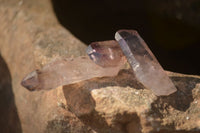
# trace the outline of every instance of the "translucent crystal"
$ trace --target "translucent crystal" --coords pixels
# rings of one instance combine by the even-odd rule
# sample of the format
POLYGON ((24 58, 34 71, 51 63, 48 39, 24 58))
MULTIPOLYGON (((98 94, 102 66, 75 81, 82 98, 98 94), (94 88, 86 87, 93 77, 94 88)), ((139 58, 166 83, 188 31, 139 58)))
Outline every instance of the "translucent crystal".
POLYGON ((53 62, 45 66, 41 70, 36 70, 29 74, 22 80, 21 85, 30 90, 52 89, 62 85, 66 85, 97 77, 116 76, 121 68, 122 68, 127 58, 128 61, 134 72, 136 78, 140 82, 147 88, 151 89, 156 96, 168 95, 176 91, 176 89, 174 85, 158 62, 153 54, 144 41, 135 30, 119 30, 115 35, 117 42, 113 40, 112 41, 96 42, 90 44, 86 51, 89 56, 75 58, 73 59, 60 59, 53 62))
POLYGON ((52 89, 62 85, 66 85, 79 82, 84 80, 91 79, 97 77, 99 77, 116 76, 123 65, 124 64, 118 64, 117 66, 109 67, 102 67, 96 64, 87 56, 83 57, 80 57, 72 59, 60 59, 56 60, 49 64, 48 64, 41 69, 40 70, 36 70, 27 75, 22 81, 21 84, 26 88, 31 91, 35 90, 48 89, 52 89))
POLYGON ((156 96, 168 95, 175 92, 177 90, 176 88, 163 69, 153 54, 144 41, 135 30, 120 30, 116 32, 115 37, 115 38, 118 42, 122 50, 133 70, 138 81, 142 83, 145 87, 151 89, 154 93, 156 96))
POLYGON ((86 51, 86 52, 89 56, 96 64, 101 66, 104 67, 111 67, 119 65, 125 59, 124 56, 124 55, 120 47, 116 41, 112 40, 109 41, 95 42, 94 42, 89 45, 86 51))

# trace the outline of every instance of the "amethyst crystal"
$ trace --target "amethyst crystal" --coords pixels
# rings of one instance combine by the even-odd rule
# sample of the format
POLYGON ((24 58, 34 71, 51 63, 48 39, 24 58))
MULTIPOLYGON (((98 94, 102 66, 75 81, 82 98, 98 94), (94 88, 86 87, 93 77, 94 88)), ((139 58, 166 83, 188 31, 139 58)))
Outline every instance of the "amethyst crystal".
POLYGON ((115 38, 118 42, 121 48, 129 63, 132 68, 137 79, 140 82, 147 88, 151 89, 155 95, 160 96, 165 95, 169 95, 173 93, 177 90, 176 88, 163 69, 147 45, 144 41, 135 30, 120 30, 116 32, 115 37, 115 38))
POLYGON ((84 57, 80 57, 72 59, 59 59, 52 62, 43 67, 42 69, 36 70, 30 73, 22 80, 21 85, 31 91, 37 90, 41 90, 45 89, 46 90, 55 88, 62 85, 66 85, 79 82, 85 80, 91 79, 97 77, 103 77, 116 76, 123 65, 123 63, 116 65, 118 66, 108 67, 102 67, 96 64, 87 56, 82 56, 84 57))
POLYGON ((112 40, 109 41, 97 42, 95 42, 91 43, 88 47, 86 51, 86 52, 93 61, 98 65, 104 67, 113 67, 119 65, 123 61, 124 57, 124 55, 120 47, 116 41, 112 40))
POLYGON ((21 85, 30 90, 34 90, 49 89, 55 88, 61 85, 65 85, 70 84, 97 77, 116 76, 126 61, 125 56, 128 61, 134 72, 136 78, 140 82, 147 88, 151 89, 155 95, 160 96, 164 95, 168 95, 176 91, 176 89, 174 85, 158 62, 153 54, 144 41, 135 30, 121 30, 115 33, 115 37, 117 41, 111 40, 112 41, 96 42, 90 44, 86 51, 89 57, 80 57, 72 59, 63 59, 57 60, 45 66, 40 70, 36 70, 29 74, 22 80, 21 85))

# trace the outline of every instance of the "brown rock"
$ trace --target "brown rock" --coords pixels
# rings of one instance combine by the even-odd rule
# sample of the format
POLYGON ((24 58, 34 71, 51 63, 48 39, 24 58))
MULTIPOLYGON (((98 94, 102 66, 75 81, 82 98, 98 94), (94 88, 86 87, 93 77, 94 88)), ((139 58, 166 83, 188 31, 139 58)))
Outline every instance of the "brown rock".
MULTIPOLYGON (((0 17, 1 15, 0 24, 1 22, 0 31, 0 49, 2 58, 6 63, 10 73, 10 85, 13 89, 9 88, 15 94, 12 97, 12 92, 8 94, 0 92, 1 94, 8 95, 4 97, 8 99, 10 98, 11 102, 7 102, 6 104, 14 109, 16 104, 19 120, 18 122, 21 127, 21 131, 25 133, 33 133, 56 132, 88 132, 89 129, 72 114, 64 109, 60 104, 61 97, 57 95, 63 90, 61 88, 46 92, 36 92, 32 93, 24 89, 20 84, 21 79, 29 72, 41 66, 58 57, 67 57, 84 55, 86 46, 78 40, 68 31, 61 27, 56 18, 51 7, 51 4, 49 0, 36 1, 28 0, 24 1, 14 0, 8 0, 4 1, 0 0, 0 17)), ((7 131, 10 129, 17 129, 11 126, 17 126, 13 123, 11 118, 8 127, 4 127, 4 124, 0 126, 0 131, 7 131), (4 128, 8 128, 3 130, 4 128)), ((13 117, 8 114, 8 118, 13 117)), ((7 87, 3 87, 4 91, 7 87)), ((2 108, 5 107, 1 103, 2 108)), ((5 113, 1 113, 3 116, 5 113)))
POLYGON ((67 104, 71 111, 75 113, 85 124, 90 126, 98 132, 126 132, 130 133, 134 132, 141 132, 145 133, 154 132, 176 132, 180 130, 180 132, 199 132, 199 121, 200 119, 198 115, 200 113, 199 98, 200 93, 199 89, 200 77, 196 76, 173 73, 168 72, 168 74, 178 89, 176 93, 172 94, 169 96, 157 97, 149 90, 144 88, 136 81, 132 75, 131 71, 127 70, 122 70, 117 77, 111 78, 107 78, 95 79, 87 81, 82 82, 68 86, 64 86, 64 94, 67 101, 67 104))
MULTIPOLYGON (((75 84, 62 87, 49 91, 29 92, 20 85, 21 79, 29 72, 44 65, 58 57, 64 57, 79 56, 85 54, 85 45, 73 36, 58 23, 52 10, 51 5, 49 0, 35 1, 29 0, 23 1, 13 0, 1 1, 0 2, 0 49, 2 58, 2 62, 5 61, 1 67, 4 73, 1 78, 0 83, 5 85, 0 87, 2 97, 1 101, 8 101, 0 104, 3 109, 0 111, 1 117, 5 114, 10 114, 4 117, 8 127, 0 126, 5 132, 9 132, 40 133, 63 133, 67 132, 78 133, 90 132, 105 133, 124 133, 141 132, 145 133, 152 132, 200 132, 200 120, 199 116, 200 112, 200 77, 196 76, 186 75, 174 73, 168 73, 178 90, 177 92, 167 97, 156 97, 150 90, 146 89, 134 79, 130 70, 121 70, 118 76, 111 78, 97 78, 75 84), (7 104, 9 108, 5 108, 7 104)), ((2 118, 0 123, 4 122, 2 118)))

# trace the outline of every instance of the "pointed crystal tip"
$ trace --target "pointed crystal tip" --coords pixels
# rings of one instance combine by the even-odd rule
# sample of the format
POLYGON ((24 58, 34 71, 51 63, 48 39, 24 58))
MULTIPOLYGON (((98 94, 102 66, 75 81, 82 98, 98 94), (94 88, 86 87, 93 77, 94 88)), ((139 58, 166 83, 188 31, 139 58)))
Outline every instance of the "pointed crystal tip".
POLYGON ((37 71, 38 70, 34 71, 29 74, 22 80, 21 85, 26 88, 30 91, 32 91, 36 90, 36 89, 39 84, 38 76, 37 71))
POLYGON ((159 63, 156 58, 148 47, 147 45, 137 32, 138 31, 132 30, 120 30, 116 32, 115 37, 115 38, 118 42, 121 48, 129 63, 133 70, 138 81, 142 83, 145 87, 151 89, 155 95, 160 96, 164 96, 169 95, 177 91, 176 87, 175 86, 163 69, 159 63))

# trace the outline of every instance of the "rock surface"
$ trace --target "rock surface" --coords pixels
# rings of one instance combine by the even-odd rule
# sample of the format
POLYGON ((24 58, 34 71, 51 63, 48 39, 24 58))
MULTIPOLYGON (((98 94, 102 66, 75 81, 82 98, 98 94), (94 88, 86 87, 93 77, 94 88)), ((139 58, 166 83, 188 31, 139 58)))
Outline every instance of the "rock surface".
MULTIPOLYGON (((56 132, 87 132, 88 130, 86 126, 81 122, 71 113, 58 106, 60 97, 57 96, 62 90, 61 88, 46 92, 34 92, 32 93, 24 89, 20 84, 21 79, 29 72, 44 65, 50 61, 58 57, 67 57, 84 55, 86 46, 77 39, 68 31, 61 27, 56 18, 51 7, 51 2, 48 0, 38 0, 34 1, 30 0, 23 1, 17 0, 0 0, 0 24, 1 22, 0 31, 0 49, 1 55, 6 64, 8 69, 9 69, 12 89, 14 96, 14 102, 16 106, 20 124, 21 122, 21 128, 24 133, 33 133, 56 132)), ((0 128, 4 131, 9 130, 10 127, 6 127, 2 125, 0 128)), ((3 81, 5 77, 1 77, 3 81)), ((5 86, 3 89, 7 89, 5 86)))
MULTIPOLYGON (((172 132, 181 133, 200 132, 200 76, 186 75, 168 72, 168 74, 179 91, 167 97, 156 97, 150 90, 146 89, 139 83, 135 79, 131 71, 127 69, 121 70, 117 77, 109 78, 97 78, 66 86, 60 87, 56 89, 48 91, 29 92, 20 85, 21 79, 29 72, 44 65, 58 57, 64 57, 79 56, 85 54, 85 50, 86 46, 72 35, 67 30, 60 26, 54 14, 49 0, 36 1, 28 0, 24 1, 14 0, 0 0, 0 50, 2 59, 8 67, 0 67, 10 74, 10 78, 5 78, 1 75, 1 85, 7 81, 9 80, 11 86, 1 87, 1 94, 11 97, 11 102, 6 103, 9 107, 13 107, 8 109, 9 114, 10 113, 8 123, 13 126, 6 127, 1 125, 0 129, 7 131, 12 128, 15 132, 34 133, 70 133, 89 133, 131 133, 135 132, 140 133, 158 132, 163 133, 172 132), (13 91, 8 95, 2 91, 8 88, 13 91), (12 123, 15 122, 19 124, 15 129, 12 123)), ((1 113, 3 116, 5 113, 1 113)))
POLYGON ((78 116, 85 124, 90 126, 98 132, 126 132, 131 133, 135 131, 144 133, 155 132, 200 132, 200 126, 199 124, 200 118, 198 114, 200 113, 199 101, 200 93, 200 77, 180 74, 168 72, 168 74, 178 89, 176 93, 172 94, 169 96, 157 97, 149 90, 142 87, 134 78, 130 70, 122 70, 119 75, 113 78, 107 78, 95 79, 68 86, 64 86, 63 90, 67 102, 68 108, 78 116), (99 125, 103 125, 103 127, 99 128, 99 125))

